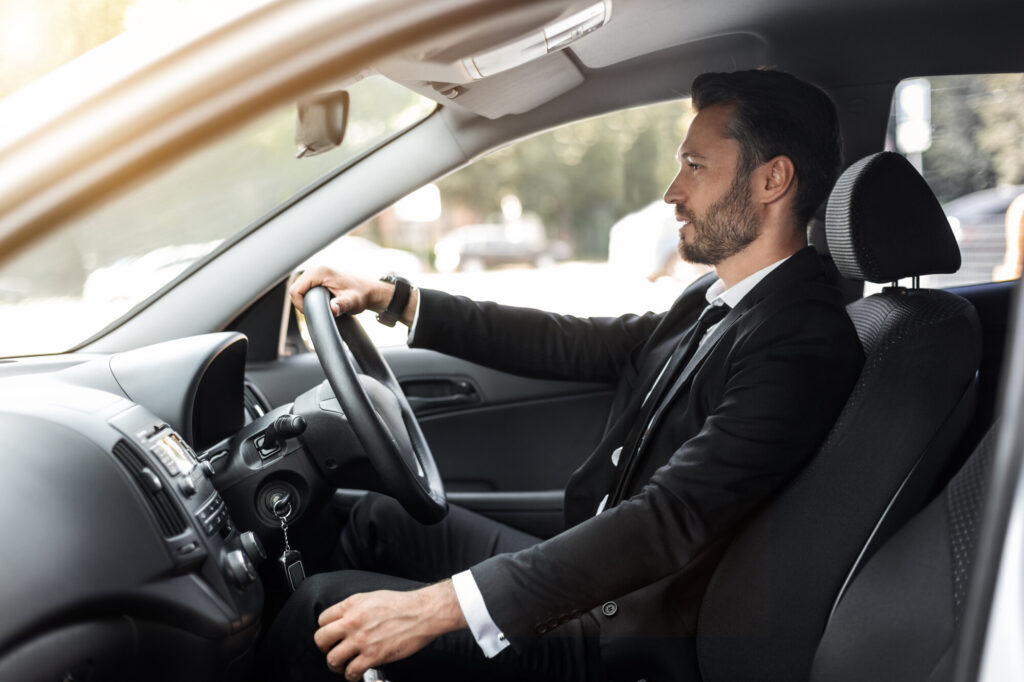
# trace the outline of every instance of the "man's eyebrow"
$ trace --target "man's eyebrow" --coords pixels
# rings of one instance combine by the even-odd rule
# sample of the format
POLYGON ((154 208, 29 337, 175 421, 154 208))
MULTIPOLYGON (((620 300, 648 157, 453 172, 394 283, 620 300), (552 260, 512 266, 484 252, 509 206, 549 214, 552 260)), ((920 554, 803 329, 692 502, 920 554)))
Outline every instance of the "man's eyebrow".
POLYGON ((681 161, 685 159, 694 160, 702 160, 706 158, 706 157, 698 153, 691 151, 685 151, 681 149, 676 154, 677 161, 681 161))

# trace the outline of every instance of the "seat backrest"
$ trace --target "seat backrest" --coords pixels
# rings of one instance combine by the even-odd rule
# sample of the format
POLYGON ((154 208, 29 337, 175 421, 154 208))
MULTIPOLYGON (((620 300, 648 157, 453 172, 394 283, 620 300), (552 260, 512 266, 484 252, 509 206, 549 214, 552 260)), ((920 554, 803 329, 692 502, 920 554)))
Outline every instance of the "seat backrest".
MULTIPOLYGON (((980 351, 980 327, 970 303, 947 292, 893 287, 847 306, 865 351, 865 365, 851 396, 822 447, 801 473, 754 517, 726 551, 709 584, 701 607, 697 632, 698 657, 704 682, 759 680, 806 680, 812 659, 833 606, 847 580, 889 533, 922 507, 972 413, 980 351)), ((959 266, 959 251, 943 211, 923 179, 903 157, 883 152, 854 164, 840 177, 829 201, 826 221, 829 242, 837 267, 844 276, 882 283, 928 274, 955 271, 959 266)))
POLYGON ((813 662, 811 682, 860 682, 864 680, 911 680, 944 682, 952 678, 956 636, 963 612, 978 535, 978 524, 989 481, 997 433, 993 426, 943 492, 890 539, 865 566, 844 594, 827 626, 813 662))

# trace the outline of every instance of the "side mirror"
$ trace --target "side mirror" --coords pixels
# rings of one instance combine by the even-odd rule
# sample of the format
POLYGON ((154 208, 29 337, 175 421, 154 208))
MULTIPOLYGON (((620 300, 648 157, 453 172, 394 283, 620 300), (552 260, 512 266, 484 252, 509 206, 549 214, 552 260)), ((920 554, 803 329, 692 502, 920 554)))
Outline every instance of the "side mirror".
POLYGON ((310 157, 333 149, 342 143, 346 129, 349 106, 349 95, 347 91, 335 91, 311 96, 297 103, 297 117, 295 137, 297 148, 296 158, 310 157))

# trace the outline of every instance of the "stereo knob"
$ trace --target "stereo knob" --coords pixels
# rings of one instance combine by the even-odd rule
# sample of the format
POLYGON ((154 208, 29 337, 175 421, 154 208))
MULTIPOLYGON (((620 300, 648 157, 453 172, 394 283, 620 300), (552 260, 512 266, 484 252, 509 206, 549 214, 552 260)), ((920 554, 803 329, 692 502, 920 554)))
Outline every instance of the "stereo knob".
POLYGON ((244 552, 255 566, 260 565, 267 557, 264 547, 258 537, 251 531, 246 531, 240 535, 240 543, 244 552))
POLYGON ((196 494, 197 490, 195 484, 190 475, 188 475, 179 482, 179 488, 185 497, 190 497, 196 494))
POLYGON ((249 558, 240 550, 233 550, 227 554, 225 561, 227 575, 230 581, 240 588, 244 588, 248 585, 254 582, 257 578, 256 570, 249 558))

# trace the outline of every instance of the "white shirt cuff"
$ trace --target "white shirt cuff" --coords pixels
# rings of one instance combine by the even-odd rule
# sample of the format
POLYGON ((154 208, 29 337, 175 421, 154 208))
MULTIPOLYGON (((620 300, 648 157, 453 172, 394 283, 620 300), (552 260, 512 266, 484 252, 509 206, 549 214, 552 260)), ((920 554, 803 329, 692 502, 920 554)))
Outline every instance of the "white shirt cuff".
POLYGON ((406 341, 407 345, 411 346, 415 332, 420 310, 420 297, 417 296, 416 306, 412 323, 410 326, 406 341))
POLYGON ((467 570, 452 576, 452 583, 461 609, 471 632, 482 651, 487 658, 492 658, 507 647, 509 643, 491 617, 488 611, 481 593, 470 570, 467 570))

